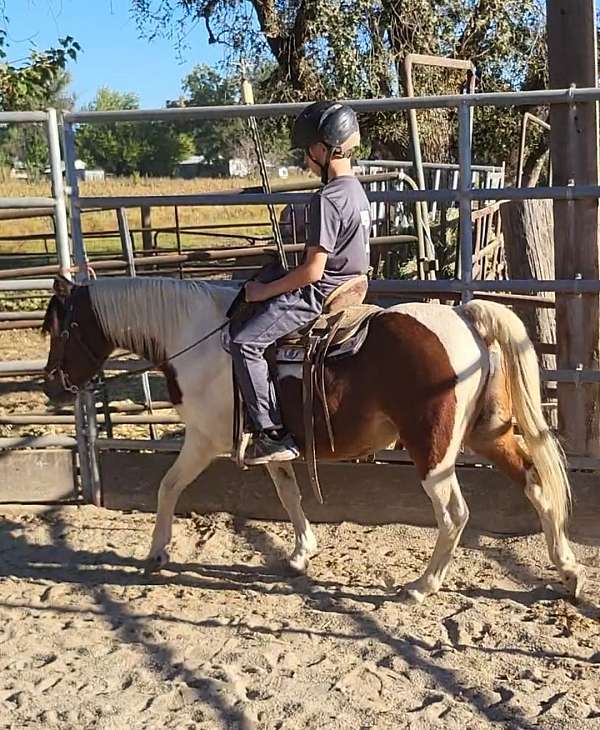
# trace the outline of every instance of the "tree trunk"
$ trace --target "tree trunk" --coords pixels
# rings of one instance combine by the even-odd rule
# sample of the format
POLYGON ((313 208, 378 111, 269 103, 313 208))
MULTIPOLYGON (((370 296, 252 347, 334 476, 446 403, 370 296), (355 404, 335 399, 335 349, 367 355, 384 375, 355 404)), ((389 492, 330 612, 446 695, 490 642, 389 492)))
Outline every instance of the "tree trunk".
MULTIPOLYGON (((551 200, 523 200, 504 203, 500 207, 508 278, 513 279, 529 279, 538 280, 554 278, 553 205, 551 200)), ((515 305, 514 310, 523 320, 539 354, 543 368, 552 369, 556 367, 556 354, 549 354, 548 350, 556 351, 556 322, 554 309, 515 305)), ((556 412, 552 411, 552 425, 556 426, 556 412)), ((548 389, 544 387, 545 400, 549 396, 548 389)))

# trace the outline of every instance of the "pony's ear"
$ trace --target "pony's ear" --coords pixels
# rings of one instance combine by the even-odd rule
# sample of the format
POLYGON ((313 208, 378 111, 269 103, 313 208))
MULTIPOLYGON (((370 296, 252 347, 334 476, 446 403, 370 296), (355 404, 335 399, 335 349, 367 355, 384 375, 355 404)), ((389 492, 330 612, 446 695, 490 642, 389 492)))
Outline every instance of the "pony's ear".
POLYGON ((55 293, 59 299, 64 299, 68 298, 71 294, 76 285, 70 280, 64 276, 60 274, 55 277, 53 285, 54 294, 55 293))

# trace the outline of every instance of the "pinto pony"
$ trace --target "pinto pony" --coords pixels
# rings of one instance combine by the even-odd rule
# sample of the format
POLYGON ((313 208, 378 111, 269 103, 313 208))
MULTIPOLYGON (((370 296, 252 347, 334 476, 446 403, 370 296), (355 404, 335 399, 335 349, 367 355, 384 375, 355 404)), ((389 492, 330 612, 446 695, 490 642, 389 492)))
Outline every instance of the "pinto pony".
MULTIPOLYGON (((437 542, 424 574, 404 588, 408 599, 418 602, 439 590, 470 514, 454 469, 463 444, 490 460, 503 472, 520 485, 539 515, 551 559, 572 596, 580 594, 584 577, 565 535, 570 506, 570 488, 563 454, 541 411, 538 360, 521 320, 506 307, 491 302, 473 301, 459 307, 414 302, 385 309, 371 321, 367 338, 357 355, 328 363, 325 375, 327 401, 335 438, 335 453, 331 452, 321 406, 315 416, 315 435, 318 458, 344 460, 367 456, 398 438, 406 447, 417 468, 421 483, 431 500, 438 526, 437 542), (513 430, 513 417, 523 438, 518 441, 513 430)), ((53 402, 70 398, 95 375, 115 348, 124 348, 153 361, 166 376, 170 397, 187 427, 180 455, 160 483, 156 521, 147 563, 148 573, 165 566, 176 502, 183 489, 220 454, 231 452, 233 402, 230 359, 217 333, 173 358, 222 323, 236 290, 213 283, 155 278, 106 278, 79 287, 63 281, 57 284, 45 316, 44 329, 50 336, 50 350, 45 377, 45 392, 53 402)), ((266 467, 295 529, 295 546, 289 562, 294 571, 305 571, 318 544, 301 507, 301 499, 292 464, 282 463, 266 467)), ((279 375, 280 395, 284 420, 302 449, 303 441, 301 381, 298 372, 282 369, 279 375)))

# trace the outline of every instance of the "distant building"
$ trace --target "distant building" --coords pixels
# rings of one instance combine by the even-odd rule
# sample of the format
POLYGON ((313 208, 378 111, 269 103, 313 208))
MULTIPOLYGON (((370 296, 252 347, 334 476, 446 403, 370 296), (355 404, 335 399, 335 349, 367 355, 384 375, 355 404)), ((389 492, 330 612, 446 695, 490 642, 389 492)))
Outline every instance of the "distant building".
POLYGON ((211 162, 207 161, 204 155, 193 155, 177 163, 174 172, 175 177, 187 179, 192 179, 198 177, 209 177, 226 176, 228 173, 228 169, 224 160, 220 160, 216 162, 211 162))
POLYGON ((249 165, 246 161, 241 158, 233 158, 228 161, 229 175, 232 177, 248 177, 250 173, 249 165))
POLYGON ((102 169, 96 168, 98 169, 86 169, 78 172, 78 177, 84 181, 89 182, 96 182, 105 180, 105 171, 102 169))
MULTIPOLYGON (((98 168, 87 168, 86 163, 79 159, 76 159, 74 165, 77 177, 81 181, 89 182, 90 181, 105 181, 105 170, 98 168)), ((48 178, 51 174, 51 169, 49 166, 44 169, 44 173, 48 178)), ((61 166, 63 174, 65 173, 65 163, 61 161, 61 166)))
POLYGON ((25 163, 18 161, 14 161, 9 174, 10 179, 21 180, 26 180, 30 177, 26 169, 25 163))

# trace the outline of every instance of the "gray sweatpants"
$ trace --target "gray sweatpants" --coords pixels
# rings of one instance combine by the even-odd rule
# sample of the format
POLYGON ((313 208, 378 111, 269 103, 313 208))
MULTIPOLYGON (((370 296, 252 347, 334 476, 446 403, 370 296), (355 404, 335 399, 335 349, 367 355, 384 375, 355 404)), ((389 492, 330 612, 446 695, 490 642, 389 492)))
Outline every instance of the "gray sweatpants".
POLYGON ((265 350, 279 339, 311 321, 321 313, 325 296, 316 287, 309 285, 299 290, 295 290, 281 295, 262 303, 257 314, 250 319, 231 337, 230 348, 237 380, 241 390, 251 428, 256 431, 274 428, 279 428, 283 425, 275 389, 264 354, 265 350))

